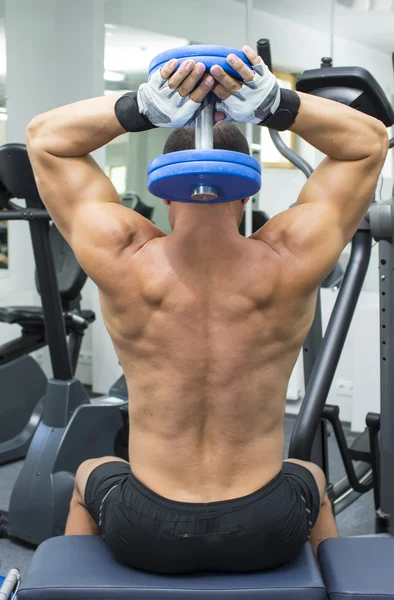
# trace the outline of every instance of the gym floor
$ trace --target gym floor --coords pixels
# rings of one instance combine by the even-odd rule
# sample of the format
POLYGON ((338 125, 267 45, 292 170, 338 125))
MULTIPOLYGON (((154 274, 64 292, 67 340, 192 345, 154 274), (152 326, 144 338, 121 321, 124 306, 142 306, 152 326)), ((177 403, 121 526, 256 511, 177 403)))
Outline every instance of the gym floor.
MULTIPOLYGON (((360 535, 374 533, 374 513, 372 491, 362 497, 355 503, 337 517, 339 531, 341 536, 360 535)), ((33 554, 34 550, 27 546, 7 539, 0 539, 0 575, 5 575, 11 567, 18 567, 24 576, 33 554)), ((0 510, 7 510, 13 485, 22 466, 22 461, 0 467, 0 510)), ((344 471, 334 437, 331 435, 329 439, 329 448, 331 477, 334 482, 344 476, 344 471)), ((288 416, 285 421, 286 445, 286 454, 294 422, 294 417, 288 416)), ((354 437, 345 425, 348 442, 350 443, 354 437)))

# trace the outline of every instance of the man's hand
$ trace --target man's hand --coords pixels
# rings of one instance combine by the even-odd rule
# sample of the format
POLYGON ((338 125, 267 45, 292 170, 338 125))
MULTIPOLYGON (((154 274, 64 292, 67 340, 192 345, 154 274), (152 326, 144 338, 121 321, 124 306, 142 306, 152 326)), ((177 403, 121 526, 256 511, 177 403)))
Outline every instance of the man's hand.
MULTIPOLYGON (((227 61, 232 68, 239 73, 243 83, 235 79, 228 74, 218 65, 214 65, 210 71, 217 82, 213 91, 222 101, 216 104, 216 110, 224 115, 224 119, 228 121, 245 122, 257 124, 263 121, 274 113, 279 106, 280 98, 280 88, 275 77, 254 50, 247 45, 242 49, 253 66, 253 70, 248 67, 242 60, 232 53, 227 57, 227 61)), ((223 120, 223 116, 218 118, 216 120, 223 120)))
POLYGON ((214 84, 214 79, 209 75, 204 76, 206 68, 204 64, 190 59, 182 63, 179 69, 175 72, 178 62, 176 58, 166 64, 161 70, 157 70, 152 76, 148 83, 142 84, 139 89, 137 98, 140 112, 146 116, 154 125, 162 127, 178 127, 188 124, 193 118, 202 101, 211 90, 214 84), (202 78, 200 85, 196 86, 202 78))

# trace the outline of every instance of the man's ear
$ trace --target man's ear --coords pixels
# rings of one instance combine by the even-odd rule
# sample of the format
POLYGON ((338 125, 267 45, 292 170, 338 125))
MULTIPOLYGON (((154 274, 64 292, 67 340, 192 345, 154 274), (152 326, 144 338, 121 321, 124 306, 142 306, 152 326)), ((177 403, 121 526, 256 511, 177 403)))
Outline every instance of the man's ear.
POLYGON ((163 199, 163 201, 168 207, 171 203, 172 202, 164 199, 163 199))
POLYGON ((245 205, 249 202, 250 198, 251 197, 249 197, 242 199, 243 206, 244 205, 245 205))

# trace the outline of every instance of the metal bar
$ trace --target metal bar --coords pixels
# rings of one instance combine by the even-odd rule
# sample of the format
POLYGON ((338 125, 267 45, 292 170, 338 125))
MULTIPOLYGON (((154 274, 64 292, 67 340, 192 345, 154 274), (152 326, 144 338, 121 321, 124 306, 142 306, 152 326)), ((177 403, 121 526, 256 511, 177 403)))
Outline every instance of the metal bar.
MULTIPOLYGON (((383 515, 391 516, 391 533, 394 533, 393 525, 394 519, 394 438, 393 434, 394 412, 394 404, 393 400, 394 394, 394 317, 393 313, 394 283, 393 271, 394 265, 392 238, 390 241, 381 240, 379 244, 380 300, 381 372, 381 408, 380 431, 380 479, 381 483, 380 496, 381 503, 380 508, 383 515)), ((390 218, 392 227, 394 220, 394 205, 391 204, 390 218)))
POLYGON ((336 0, 331 0, 330 13, 330 56, 334 61, 335 34, 335 28, 336 6, 336 0))
POLYGON ((350 260, 322 343, 309 381, 305 396, 292 435, 289 451, 289 457, 305 460, 311 460, 311 454, 314 440, 333 379, 360 294, 368 267, 371 251, 371 233, 367 230, 358 230, 353 239, 350 260))
POLYGON ((266 38, 262 38, 257 41, 257 53, 272 73, 272 69, 273 71, 271 53, 270 40, 266 38))
POLYGON ((8 221, 23 220, 27 221, 42 220, 50 220, 50 217, 47 211, 43 209, 20 209, 22 210, 17 210, 1 211, 0 216, 1 220, 8 221))
POLYGON ((69 380, 73 377, 68 350, 63 314, 52 252, 49 239, 49 223, 41 221, 29 221, 30 230, 39 286, 44 317, 46 336, 50 354, 53 373, 54 378, 60 380, 69 380))
POLYGON ((369 440, 371 451, 371 462, 373 477, 373 482, 375 510, 379 510, 381 505, 380 494, 381 483, 379 458, 380 452, 379 436, 378 433, 380 432, 371 426, 368 426, 369 440))
POLYGON ((213 105, 210 93, 209 94, 204 100, 198 113, 195 120, 195 146, 196 150, 203 149, 213 149, 213 105))
MULTIPOLYGON (((253 0, 246 0, 245 29, 245 44, 251 45, 252 35, 253 2, 253 0)), ((253 206, 251 201, 246 204, 245 209, 245 237, 251 236, 253 232, 253 206)), ((249 151, 251 152, 253 141, 253 124, 249 123, 246 123, 246 137, 249 147, 249 151)))
POLYGON ((72 371, 75 376, 78 363, 80 352, 81 347, 84 335, 78 332, 72 331, 69 336, 69 341, 68 345, 69 353, 71 364, 72 371))
MULTIPOLYGON (((334 514, 338 515, 355 502, 362 495, 354 490, 349 486, 342 496, 336 498, 333 503, 334 514)), ((368 485, 372 485, 372 470, 371 467, 359 480, 361 484, 368 485)))
MULTIPOLYGON (((347 476, 343 477, 343 478, 333 485, 332 491, 332 495, 335 501, 339 501, 345 496, 349 494, 353 489, 350 485, 349 480, 347 476)), ((355 467, 355 471, 358 481, 366 483, 364 481, 372 482, 372 469, 370 464, 362 462, 358 462, 355 467)))
POLYGON ((287 146, 281 137, 278 131, 273 130, 269 129, 270 136, 277 150, 295 166, 304 173, 307 178, 311 176, 313 172, 313 168, 302 158, 295 152, 287 146))
POLYGON ((325 411, 325 418, 331 423, 335 435, 342 460, 351 488, 357 492, 362 494, 372 490, 372 484, 366 485, 360 483, 356 473, 355 468, 349 454, 346 438, 339 417, 339 408, 336 406, 331 406, 330 409, 325 411))
MULTIPOLYGON (((213 104, 211 94, 208 94, 202 103, 195 120, 195 146, 196 150, 205 150, 213 149, 213 104)), ((217 189, 213 186, 204 184, 198 184, 193 190, 191 196, 192 200, 199 201, 214 201, 217 199, 218 195, 217 189)))
POLYGON ((323 337, 322 317, 321 300, 321 294, 319 288, 317 296, 315 315, 311 328, 303 345, 303 358, 304 376, 305 390, 307 388, 321 344, 323 337))
POLYGON ((329 466, 328 447, 328 437, 327 424, 325 420, 321 419, 313 442, 311 454, 311 462, 318 465, 323 471, 326 477, 329 486, 330 480, 329 466))
MULTIPOLYGON (((317 297, 315 315, 311 328, 303 345, 303 366, 305 391, 307 388, 319 350, 322 342, 323 336, 321 298, 320 288, 317 293, 317 297)), ((321 421, 316 433, 312 448, 311 460, 321 468, 325 474, 329 483, 329 465, 327 453, 327 430, 325 422, 321 421)))
POLYGON ((14 592, 14 597, 15 597, 20 584, 21 579, 20 577, 20 573, 18 569, 11 569, 8 573, 0 589, 0 600, 9 600, 14 592))
MULTIPOLYGON (((379 242, 380 303, 380 379, 381 383, 380 440, 380 463, 378 467, 378 473, 380 480, 380 506, 376 514, 376 527, 379 531, 391 529, 392 534, 394 530, 394 481, 393 477, 394 467, 394 438, 393 434, 394 412, 393 394, 394 390, 394 371, 393 367, 394 353, 394 317, 392 305, 394 297, 394 278, 393 274, 394 264, 393 234, 394 230, 394 198, 384 204, 374 204, 369 211, 370 225, 372 234, 375 240, 379 242)), ((394 147, 394 137, 390 142, 390 148, 394 147)))
POLYGON ((26 333, 22 327, 22 335, 19 337, 10 341, 0 345, 0 365, 5 364, 24 354, 29 354, 34 351, 41 348, 47 344, 46 340, 45 331, 26 333))

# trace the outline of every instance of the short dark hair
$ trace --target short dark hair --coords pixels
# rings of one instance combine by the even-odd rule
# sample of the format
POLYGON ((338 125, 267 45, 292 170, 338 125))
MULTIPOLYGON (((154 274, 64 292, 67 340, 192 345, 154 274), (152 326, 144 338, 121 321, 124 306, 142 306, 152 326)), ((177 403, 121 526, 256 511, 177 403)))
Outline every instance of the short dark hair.
MULTIPOLYGON (((215 149, 229 150, 243 153, 250 154, 248 142, 243 134, 234 124, 223 121, 219 121, 214 125, 213 132, 213 144, 215 149)), ((169 135, 164 146, 163 154, 171 153, 178 151, 195 149, 195 128, 185 126, 176 129, 169 135)))

